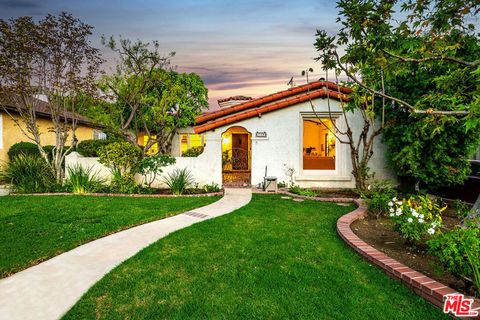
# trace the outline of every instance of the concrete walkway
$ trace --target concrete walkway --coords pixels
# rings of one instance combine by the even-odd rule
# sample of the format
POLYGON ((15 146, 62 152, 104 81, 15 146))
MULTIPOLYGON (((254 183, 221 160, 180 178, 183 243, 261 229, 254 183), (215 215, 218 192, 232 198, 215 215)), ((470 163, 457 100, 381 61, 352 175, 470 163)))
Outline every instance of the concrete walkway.
POLYGON ((144 248, 170 233, 206 219, 217 217, 231 212, 249 203, 251 199, 251 189, 226 189, 224 197, 215 203, 174 216, 135 227, 91 242, 76 248, 35 266, 15 274, 0 281, 0 319, 14 320, 19 319, 25 320, 30 319, 42 320, 47 319, 57 319, 64 315, 81 297, 86 291, 112 269, 144 248))

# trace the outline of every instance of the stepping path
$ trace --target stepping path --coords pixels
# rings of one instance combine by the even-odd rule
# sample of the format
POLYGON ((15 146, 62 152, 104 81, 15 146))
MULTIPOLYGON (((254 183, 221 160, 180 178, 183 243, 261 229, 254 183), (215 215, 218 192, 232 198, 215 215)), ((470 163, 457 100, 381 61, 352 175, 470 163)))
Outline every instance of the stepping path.
POLYGON ((14 320, 19 319, 25 320, 30 319, 42 320, 57 319, 63 316, 81 297, 94 284, 115 267, 149 245, 175 231, 204 220, 214 218, 231 212, 249 203, 251 199, 251 189, 225 189, 225 196, 215 203, 167 218, 128 229, 88 243, 4 279, 0 280, 0 319, 14 320))

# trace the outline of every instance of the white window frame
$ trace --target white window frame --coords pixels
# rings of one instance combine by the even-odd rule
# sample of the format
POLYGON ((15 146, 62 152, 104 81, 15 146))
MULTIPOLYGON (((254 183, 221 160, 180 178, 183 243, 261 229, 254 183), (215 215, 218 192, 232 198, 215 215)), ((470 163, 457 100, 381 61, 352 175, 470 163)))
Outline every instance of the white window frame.
POLYGON ((103 131, 96 129, 94 129, 93 132, 93 140, 106 140, 107 136, 106 135, 103 131))
POLYGON ((302 112, 300 118, 300 165, 302 176, 338 176, 341 171, 339 167, 340 165, 339 157, 343 157, 345 156, 342 151, 343 148, 339 148, 340 144, 336 136, 335 141, 336 148, 335 153, 335 170, 320 170, 304 169, 303 164, 304 130, 304 121, 309 119, 314 120, 319 119, 328 119, 337 122, 340 118, 341 113, 335 112, 331 112, 331 115, 327 112, 317 112, 316 114, 309 112, 302 112))

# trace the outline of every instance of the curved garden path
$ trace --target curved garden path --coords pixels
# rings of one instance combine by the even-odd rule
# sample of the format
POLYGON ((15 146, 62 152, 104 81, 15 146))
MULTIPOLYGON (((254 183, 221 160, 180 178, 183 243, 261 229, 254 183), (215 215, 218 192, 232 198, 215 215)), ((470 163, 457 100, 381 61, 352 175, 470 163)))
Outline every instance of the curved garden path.
POLYGON ((214 218, 231 212, 249 203, 251 199, 251 189, 226 189, 224 197, 215 203, 174 216, 128 229, 86 244, 4 279, 0 280, 0 319, 58 319, 72 307, 89 288, 115 267, 149 245, 170 233, 206 219, 214 218))

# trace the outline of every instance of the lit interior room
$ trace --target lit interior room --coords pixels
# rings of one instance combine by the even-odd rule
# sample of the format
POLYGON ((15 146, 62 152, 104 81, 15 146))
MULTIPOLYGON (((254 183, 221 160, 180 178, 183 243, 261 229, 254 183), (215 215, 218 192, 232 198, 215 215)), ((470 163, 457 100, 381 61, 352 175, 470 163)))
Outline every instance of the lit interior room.
POLYGON ((334 130, 332 121, 329 119, 304 119, 303 124, 303 170, 335 170, 336 140, 333 130, 334 130))

